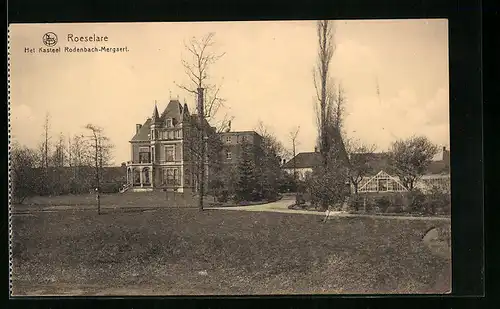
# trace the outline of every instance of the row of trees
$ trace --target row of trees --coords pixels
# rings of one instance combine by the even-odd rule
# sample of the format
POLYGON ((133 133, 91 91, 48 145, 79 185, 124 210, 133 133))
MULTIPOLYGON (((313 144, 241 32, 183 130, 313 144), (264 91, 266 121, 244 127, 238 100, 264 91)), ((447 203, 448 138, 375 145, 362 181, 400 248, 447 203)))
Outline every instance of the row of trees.
POLYGON ((11 178, 12 197, 15 203, 22 203, 26 198, 37 195, 58 195, 70 193, 82 193, 99 187, 102 182, 103 167, 107 166, 111 163, 113 146, 101 127, 90 124, 83 127, 88 134, 79 134, 72 136, 65 136, 61 133, 57 136, 57 140, 53 141, 53 137, 50 132, 50 118, 47 113, 43 127, 42 140, 37 148, 31 148, 21 145, 16 141, 12 141, 10 146, 11 178))

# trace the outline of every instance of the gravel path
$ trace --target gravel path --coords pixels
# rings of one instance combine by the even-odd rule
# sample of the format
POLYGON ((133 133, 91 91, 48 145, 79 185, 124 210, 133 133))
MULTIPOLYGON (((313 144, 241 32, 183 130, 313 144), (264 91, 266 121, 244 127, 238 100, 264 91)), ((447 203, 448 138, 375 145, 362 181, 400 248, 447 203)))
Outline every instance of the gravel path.
MULTIPOLYGON (((288 206, 294 203, 294 200, 290 198, 284 198, 278 201, 265 204, 250 206, 222 207, 214 207, 210 209, 225 210, 235 211, 233 210, 245 211, 276 212, 279 213, 304 214, 310 215, 325 216, 325 212, 316 211, 300 210, 296 210, 288 209, 288 206)), ((340 211, 336 212, 330 212, 330 218, 343 217, 362 217, 390 219, 411 220, 427 220, 446 221, 450 221, 450 217, 427 217, 405 216, 376 215, 364 214, 351 214, 340 211)))

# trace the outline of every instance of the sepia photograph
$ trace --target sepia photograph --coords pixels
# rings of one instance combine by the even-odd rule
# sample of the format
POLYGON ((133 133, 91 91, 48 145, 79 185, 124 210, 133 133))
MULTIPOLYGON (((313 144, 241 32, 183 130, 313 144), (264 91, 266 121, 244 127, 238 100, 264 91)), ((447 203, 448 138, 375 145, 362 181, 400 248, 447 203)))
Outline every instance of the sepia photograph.
POLYGON ((379 20, 348 20, 15 24, 9 25, 9 136, 10 296, 103 296, 304 295, 451 294, 451 213, 448 19, 383 19, 379 20))

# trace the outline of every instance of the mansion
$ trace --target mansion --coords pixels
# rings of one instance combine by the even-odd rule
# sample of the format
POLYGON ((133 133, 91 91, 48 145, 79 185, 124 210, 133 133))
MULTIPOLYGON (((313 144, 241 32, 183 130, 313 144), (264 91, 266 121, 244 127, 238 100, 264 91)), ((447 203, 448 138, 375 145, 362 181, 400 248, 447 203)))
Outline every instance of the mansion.
MULTIPOLYGON (((178 100, 170 100, 164 111, 160 115, 155 104, 155 106, 151 117, 142 124, 136 124, 136 132, 130 141, 131 147, 131 160, 126 163, 127 175, 127 189, 134 191, 150 191, 154 189, 163 189, 174 190, 178 192, 197 192, 199 175, 198 170, 200 159, 201 140, 200 120, 197 114, 190 114, 187 104, 182 105, 178 100)), ((205 187, 207 187, 212 175, 217 172, 211 162, 221 162, 219 168, 237 163, 241 154, 241 143, 245 142, 257 148, 260 146, 261 139, 260 135, 252 131, 232 132, 228 130, 224 132, 217 132, 216 128, 209 125, 207 121, 203 118, 205 131, 204 145, 205 149, 205 187)))

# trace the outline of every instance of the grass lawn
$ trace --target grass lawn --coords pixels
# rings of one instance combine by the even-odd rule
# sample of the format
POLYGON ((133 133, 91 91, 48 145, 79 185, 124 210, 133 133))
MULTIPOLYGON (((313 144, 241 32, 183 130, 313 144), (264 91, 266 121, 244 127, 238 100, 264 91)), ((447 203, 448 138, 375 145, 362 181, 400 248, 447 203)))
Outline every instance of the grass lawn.
POLYGON ((371 293, 443 293, 450 289, 451 260, 433 255, 421 240, 428 229, 448 223, 425 221, 360 218, 337 218, 322 224, 317 216, 278 213, 211 210, 201 213, 194 209, 161 209, 156 211, 127 213, 108 210, 100 217, 91 211, 64 211, 13 216, 13 295, 52 295, 56 294, 91 295, 138 295, 246 294, 371 293))
MULTIPOLYGON (((127 192, 122 194, 118 193, 108 194, 101 194, 100 199, 101 205, 106 206, 134 207, 135 206, 147 205, 150 207, 165 207, 169 206, 186 207, 197 207, 197 198, 190 194, 156 191, 151 192, 127 192)), ((29 198, 23 203, 22 207, 33 206, 89 206, 96 205, 96 194, 81 194, 78 195, 44 196, 37 196, 29 198)), ((205 204, 213 203, 213 199, 207 197, 205 204)))

